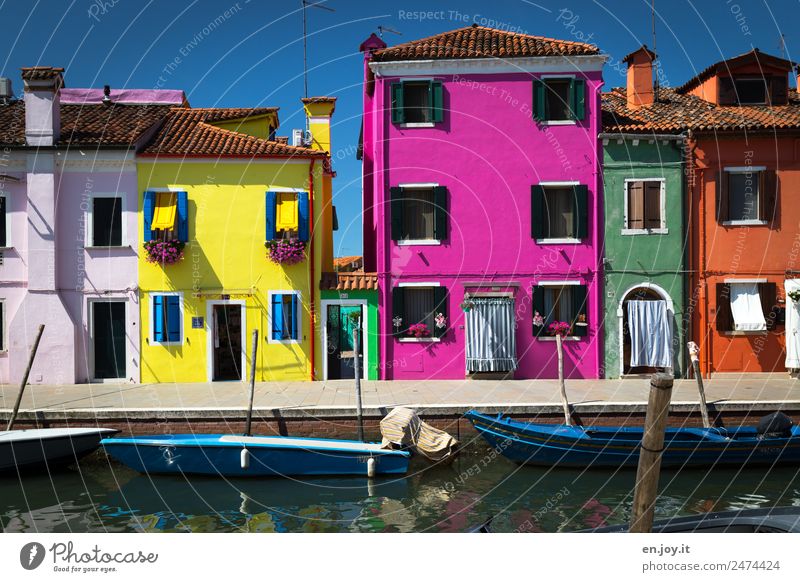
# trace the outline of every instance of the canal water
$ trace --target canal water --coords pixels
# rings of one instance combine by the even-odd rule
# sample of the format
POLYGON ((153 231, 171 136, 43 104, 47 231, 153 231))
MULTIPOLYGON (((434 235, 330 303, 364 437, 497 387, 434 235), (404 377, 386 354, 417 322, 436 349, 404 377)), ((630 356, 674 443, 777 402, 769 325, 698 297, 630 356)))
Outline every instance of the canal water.
MULTIPOLYGON (((50 475, 0 477, 0 526, 6 532, 464 532, 491 518, 494 532, 545 532, 568 531, 625 522, 629 519, 635 470, 557 470, 518 466, 499 456, 473 450, 460 456, 447 466, 433 466, 414 458, 408 477, 370 480, 363 478, 273 479, 226 480, 222 478, 148 477, 108 461, 100 452, 71 469, 50 475)), ((800 482, 797 468, 764 469, 756 468, 743 470, 721 469, 662 472, 657 518, 719 510, 800 505, 800 482)))

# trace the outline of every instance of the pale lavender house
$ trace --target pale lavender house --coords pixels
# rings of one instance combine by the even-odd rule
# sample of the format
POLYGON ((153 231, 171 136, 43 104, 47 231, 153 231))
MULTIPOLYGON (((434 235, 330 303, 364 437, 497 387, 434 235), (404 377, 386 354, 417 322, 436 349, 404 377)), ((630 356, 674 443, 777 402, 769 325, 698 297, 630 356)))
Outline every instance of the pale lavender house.
POLYGON ((139 381, 138 263, 136 149, 157 129, 169 107, 185 103, 182 91, 148 91, 76 89, 64 89, 63 68, 37 67, 22 69, 22 97, 17 99, 8 90, 8 80, 0 83, 5 90, 0 97, 0 249, 0 383, 20 381, 39 323, 46 327, 29 381, 33 384, 60 384, 91 381, 139 381))
POLYGON ((598 143, 603 57, 595 46, 472 26, 388 48, 375 34, 362 44, 365 73, 363 127, 364 269, 379 273, 382 379, 454 379, 473 377, 554 378, 557 374, 556 347, 548 325, 559 320, 570 326, 564 352, 567 377, 595 378, 600 375, 601 252, 601 175, 598 143))

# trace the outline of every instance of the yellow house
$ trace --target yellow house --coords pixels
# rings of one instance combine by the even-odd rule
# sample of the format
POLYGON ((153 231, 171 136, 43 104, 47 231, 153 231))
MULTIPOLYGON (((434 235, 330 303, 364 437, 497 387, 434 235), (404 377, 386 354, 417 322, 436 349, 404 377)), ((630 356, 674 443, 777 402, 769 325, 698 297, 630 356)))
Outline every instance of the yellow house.
POLYGON ((253 363, 250 355, 253 330, 259 331, 256 380, 309 380, 318 377, 324 351, 319 344, 319 283, 322 271, 331 271, 333 210, 331 205, 330 122, 336 100, 332 98, 304 99, 312 140, 296 148, 274 134, 278 125, 277 109, 175 108, 138 158, 139 226, 144 246, 139 265, 142 382, 197 382, 248 379, 253 363))

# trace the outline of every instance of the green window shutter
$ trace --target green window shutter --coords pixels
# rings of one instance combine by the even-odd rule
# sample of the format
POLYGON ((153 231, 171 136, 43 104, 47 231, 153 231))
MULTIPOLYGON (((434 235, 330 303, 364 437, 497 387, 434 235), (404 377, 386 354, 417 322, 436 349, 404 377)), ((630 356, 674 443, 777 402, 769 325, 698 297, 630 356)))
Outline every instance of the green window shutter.
POLYGON ((448 297, 447 288, 443 286, 438 287, 434 287, 434 327, 431 334, 435 337, 442 337, 448 329, 447 323, 448 321, 448 307, 447 303, 448 297), (436 315, 441 313, 445 318, 445 327, 441 328, 436 327, 435 320, 436 315))
MULTIPOLYGON (((546 315, 545 310, 544 294, 545 290, 543 286, 533 286, 532 291, 532 301, 533 317, 536 318, 537 312, 544 320, 546 315)), ((536 336, 544 335, 546 326, 544 325, 537 325, 533 324, 533 335, 536 336)))
POLYGON ((447 188, 442 186, 437 186, 433 188, 434 211, 434 239, 441 241, 446 240, 448 236, 447 188))
MULTIPOLYGON (((572 335, 582 337, 587 335, 588 329, 588 325, 576 325, 579 321, 579 315, 587 316, 587 288, 585 285, 571 286, 572 294, 573 308, 572 335)), ((584 317, 583 323, 588 323, 588 317, 584 317)))
POLYGON ((396 82, 391 84, 391 98, 392 120, 393 123, 404 123, 405 119, 404 113, 403 96, 403 87, 401 82, 396 82))
POLYGON ((588 185, 578 185, 574 187, 575 201, 575 212, 573 215, 576 221, 574 230, 576 239, 584 239, 588 237, 588 185))
POLYGON ((402 212, 403 208, 402 199, 402 188, 398 187, 390 187, 391 223, 391 239, 394 241, 398 241, 402 239, 402 212))
POLYGON ((570 86, 570 99, 571 101, 570 106, 574 119, 580 121, 584 119, 585 115, 585 79, 572 79, 570 86))
POLYGON ((392 290, 392 320, 390 323, 394 335, 398 337, 403 336, 409 325, 405 320, 404 303, 404 287, 394 287, 392 290), (400 326, 395 326, 394 321, 397 317, 402 320, 400 326))
POLYGON ((543 81, 539 79, 533 80, 533 98, 532 102, 533 118, 536 120, 541 121, 546 120, 546 114, 545 85, 543 81))
POLYGON ((438 123, 443 121, 443 87, 441 81, 432 81, 429 86, 431 110, 431 118, 434 123, 438 123))
POLYGON ((531 235, 534 240, 546 238, 547 228, 546 219, 545 204, 544 187, 534 184, 531 188, 531 235))

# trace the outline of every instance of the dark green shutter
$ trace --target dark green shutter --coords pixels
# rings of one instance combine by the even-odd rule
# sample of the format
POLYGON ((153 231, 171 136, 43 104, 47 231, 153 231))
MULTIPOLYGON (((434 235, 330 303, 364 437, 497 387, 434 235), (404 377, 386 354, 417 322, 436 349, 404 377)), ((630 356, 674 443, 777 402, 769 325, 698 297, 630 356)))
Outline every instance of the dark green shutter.
POLYGON ((442 186, 437 186, 433 188, 434 211, 434 239, 441 241, 447 240, 448 235, 448 222, 447 199, 447 188, 442 186))
POLYGON ((402 239, 402 212, 403 208, 402 199, 402 188, 398 187, 390 187, 391 223, 391 239, 394 241, 398 241, 402 239))
POLYGON ((403 336, 409 325, 409 323, 405 321, 404 304, 404 287, 394 287, 392 290, 392 321, 390 322, 393 335, 398 337, 403 336), (394 324, 394 320, 399 317, 402 321, 400 326, 396 327, 394 324))
POLYGON ((432 81, 429 86, 431 109, 431 118, 434 123, 438 123, 443 121, 443 87, 441 81, 432 81))
POLYGON ((545 207, 544 187, 534 184, 531 188, 531 235, 534 240, 546 238, 547 230, 547 225, 545 207))
POLYGON ((449 318, 448 317, 448 307, 447 303, 448 297, 447 288, 443 286, 434 287, 434 324, 432 334, 435 337, 442 337, 448 329, 449 318), (440 313, 445 317, 445 327, 441 328, 436 327, 435 322, 435 316, 440 313))
POLYGON ((574 187, 576 211, 573 215, 576 221, 574 230, 576 239, 585 239, 588 235, 588 187, 585 185, 578 185, 574 187))
POLYGON ((391 98, 392 120, 393 123, 404 123, 405 119, 404 113, 403 96, 403 88, 402 83, 396 82, 391 84, 391 98))
POLYGON ((587 287, 585 285, 580 285, 576 286, 572 286, 573 315, 572 326, 572 335, 582 337, 587 335, 588 329, 588 325, 577 325, 578 321, 578 316, 582 314, 585 316, 584 323, 588 323, 587 287))
POLYGON ((541 286, 533 286, 532 291, 532 306, 533 312, 532 317, 535 317, 537 313, 543 317, 545 325, 538 326, 533 324, 533 335, 536 336, 544 335, 546 327, 546 319, 544 296, 545 289, 541 286))
POLYGON ((584 119, 585 115, 585 79, 572 79, 570 86, 570 97, 571 101, 570 106, 574 119, 580 121, 584 119))
POLYGON ((731 295, 730 290, 730 285, 725 283, 716 283, 716 316, 715 321, 717 331, 724 332, 733 330, 732 314, 730 300, 731 295))
POLYGON ((541 80, 537 79, 533 81, 533 97, 532 101, 533 119, 541 121, 546 120, 545 83, 541 80))

